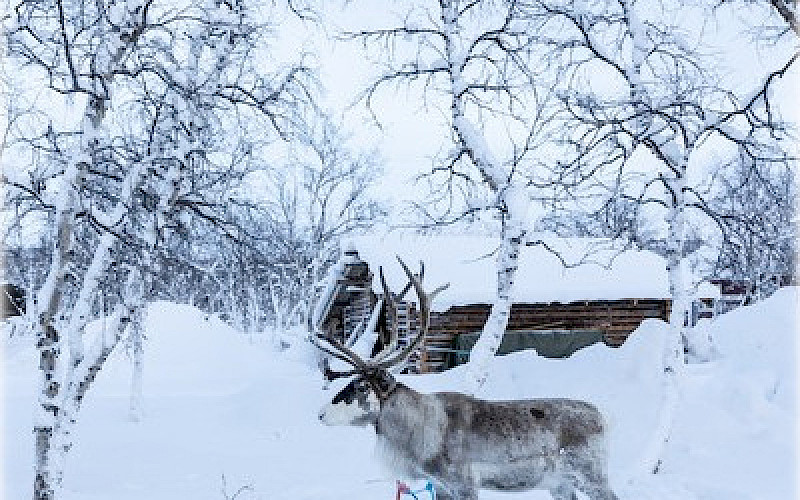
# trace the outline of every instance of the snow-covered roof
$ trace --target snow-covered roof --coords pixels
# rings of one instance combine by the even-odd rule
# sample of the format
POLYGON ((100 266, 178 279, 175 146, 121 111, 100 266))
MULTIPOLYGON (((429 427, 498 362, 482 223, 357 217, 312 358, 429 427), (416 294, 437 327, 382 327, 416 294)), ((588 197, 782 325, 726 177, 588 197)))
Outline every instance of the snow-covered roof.
POLYGON ((338 281, 342 274, 343 270, 343 261, 340 260, 330 269, 324 281, 323 288, 319 298, 317 301, 312 314, 312 323, 315 330, 319 328, 328 316, 331 307, 337 291, 338 281))
POLYGON ((715 285, 708 281, 703 281, 698 284, 694 290, 692 290, 692 296, 699 298, 704 298, 719 299, 721 296, 720 286, 715 285))
MULTIPOLYGON (((667 273, 664 258, 648 251, 629 250, 622 252, 608 241, 595 239, 565 239, 547 235, 537 235, 534 239, 545 241, 550 248, 557 251, 569 263, 586 262, 574 268, 565 268, 558 257, 541 246, 524 247, 521 251, 518 271, 513 292, 514 302, 525 303, 571 302, 580 300, 645 299, 669 298, 667 273)), ((362 259, 369 264, 376 276, 375 289, 380 290, 377 275, 378 266, 383 266, 389 286, 398 291, 406 282, 405 276, 394 255, 399 255, 412 269, 418 269, 420 259, 425 262, 425 287, 431 289, 449 281, 450 287, 435 298, 433 309, 443 311, 454 305, 493 303, 496 283, 495 254, 500 240, 483 236, 457 235, 423 235, 406 232, 391 232, 381 235, 360 236, 352 240, 362 259)))

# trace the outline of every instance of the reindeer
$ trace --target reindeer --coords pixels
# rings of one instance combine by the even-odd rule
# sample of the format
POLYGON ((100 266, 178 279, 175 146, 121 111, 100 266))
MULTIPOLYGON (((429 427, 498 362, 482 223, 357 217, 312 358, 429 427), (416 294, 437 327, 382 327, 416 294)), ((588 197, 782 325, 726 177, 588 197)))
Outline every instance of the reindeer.
MULTIPOLYGON (((426 295, 422 287, 423 269, 416 275, 397 257, 409 280, 402 295, 413 285, 420 305, 420 331, 405 348, 397 348, 397 330, 391 332, 389 345, 369 359, 363 359, 354 349, 334 340, 317 335, 311 341, 323 351, 353 367, 347 371, 336 371, 326 368, 326 376, 331 380, 344 377, 354 377, 319 414, 320 421, 329 425, 374 425, 380 444, 394 459, 392 464, 400 466, 399 474, 432 479, 439 499, 476 500, 478 488, 512 491, 547 489, 555 500, 576 499, 576 491, 582 491, 594 500, 617 500, 609 486, 606 469, 606 431, 603 417, 596 407, 586 402, 566 399, 538 399, 515 401, 487 401, 452 392, 422 394, 395 380, 391 370, 401 366, 427 333, 431 301, 447 284, 426 295)), ((380 269, 384 301, 394 301, 380 269)))

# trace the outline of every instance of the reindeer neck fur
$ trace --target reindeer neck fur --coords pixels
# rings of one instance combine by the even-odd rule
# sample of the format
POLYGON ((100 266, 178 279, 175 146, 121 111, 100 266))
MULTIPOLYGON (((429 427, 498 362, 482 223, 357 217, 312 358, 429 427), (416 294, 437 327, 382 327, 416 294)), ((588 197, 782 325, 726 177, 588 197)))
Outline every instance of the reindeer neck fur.
POLYGON ((423 463, 432 459, 440 452, 446 427, 447 417, 441 401, 434 396, 420 393, 398 382, 392 392, 381 403, 381 407, 375 423, 376 432, 381 443, 394 460, 401 460, 408 463, 423 463))

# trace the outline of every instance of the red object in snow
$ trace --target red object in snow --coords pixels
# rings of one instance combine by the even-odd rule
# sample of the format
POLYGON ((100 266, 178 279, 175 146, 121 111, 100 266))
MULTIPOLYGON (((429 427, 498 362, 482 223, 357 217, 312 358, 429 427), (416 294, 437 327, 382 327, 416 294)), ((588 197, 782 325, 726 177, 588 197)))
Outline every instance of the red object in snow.
POLYGON ((398 480, 396 481, 397 489, 396 496, 396 500, 401 500, 401 495, 411 493, 411 491, 409 487, 403 482, 398 480))

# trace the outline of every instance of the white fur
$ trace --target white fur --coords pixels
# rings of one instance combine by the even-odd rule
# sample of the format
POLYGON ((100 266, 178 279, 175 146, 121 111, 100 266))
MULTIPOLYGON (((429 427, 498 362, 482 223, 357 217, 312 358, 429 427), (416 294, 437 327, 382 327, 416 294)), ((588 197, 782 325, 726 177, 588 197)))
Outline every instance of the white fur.
POLYGON ((377 398, 374 394, 370 393, 367 397, 370 409, 361 408, 356 402, 349 404, 345 402, 341 402, 334 404, 328 404, 324 406, 320 413, 320 420, 326 425, 332 426, 355 425, 358 421, 367 417, 371 409, 377 409, 379 405, 377 398))

